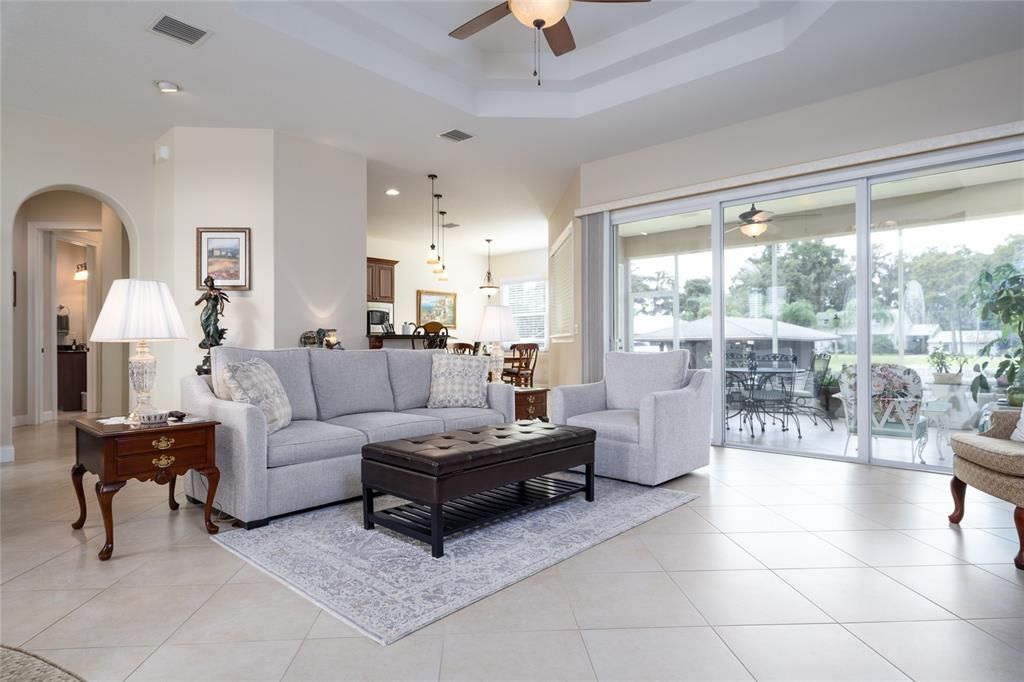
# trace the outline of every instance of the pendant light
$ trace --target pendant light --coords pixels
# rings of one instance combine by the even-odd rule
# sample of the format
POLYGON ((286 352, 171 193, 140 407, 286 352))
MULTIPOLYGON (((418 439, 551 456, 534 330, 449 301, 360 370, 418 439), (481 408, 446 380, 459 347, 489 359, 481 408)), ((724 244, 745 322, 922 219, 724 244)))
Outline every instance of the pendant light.
POLYGON ((487 245, 487 270, 484 284, 479 287, 480 290, 489 297, 493 295, 499 291, 499 287, 492 281, 491 262, 491 245, 492 239, 489 238, 485 239, 487 245))
POLYGON ((426 265, 437 265, 439 261, 436 248, 435 231, 435 227, 436 211, 435 207, 436 203, 440 197, 435 190, 435 184, 437 179, 437 175, 432 173, 427 176, 431 183, 431 194, 432 198, 431 215, 431 239, 429 255, 426 261, 426 265))
POLYGON ((73 278, 76 281, 84 281, 88 279, 89 273, 87 267, 87 263, 84 262, 77 265, 73 278))
POLYGON ((436 194, 435 198, 437 209, 435 220, 438 226, 437 243, 437 258, 432 270, 433 273, 439 275, 443 273, 445 269, 444 264, 444 248, 443 219, 444 211, 440 211, 440 201, 442 198, 442 194, 436 194))
POLYGON ((445 236, 444 232, 445 218, 447 212, 440 209, 438 213, 439 217, 438 221, 440 233, 441 262, 440 265, 441 270, 438 274, 438 281, 444 282, 448 281, 448 274, 445 260, 444 262, 445 252, 445 236))

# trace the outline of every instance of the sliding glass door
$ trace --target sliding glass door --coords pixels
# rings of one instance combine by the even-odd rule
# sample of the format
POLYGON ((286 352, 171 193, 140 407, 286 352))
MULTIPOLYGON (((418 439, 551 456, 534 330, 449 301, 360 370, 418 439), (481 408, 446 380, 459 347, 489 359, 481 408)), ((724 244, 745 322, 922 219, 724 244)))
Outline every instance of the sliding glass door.
POLYGON ((855 188, 841 187, 822 191, 728 203, 723 206, 724 242, 724 323, 723 404, 726 444, 803 453, 856 457, 855 430, 848 425, 836 377, 856 358, 856 275, 855 188))
POLYGON ((1013 353, 1022 341, 999 320, 984 314, 976 282, 986 272, 994 284, 1024 269, 1024 154, 1018 150, 971 162, 960 158, 917 171, 900 161, 898 174, 885 163, 806 179, 789 181, 614 212, 610 266, 614 275, 609 349, 640 353, 689 349, 692 368, 711 368, 715 387, 714 443, 722 445, 911 467, 945 469, 951 465, 950 435, 958 431, 976 431, 991 410, 1005 407, 1008 385, 994 370, 1007 352, 1013 353))
POLYGON ((972 296, 972 286, 982 273, 990 273, 996 283, 1024 266, 1024 162, 1014 161, 874 182, 871 187, 872 369, 872 459, 904 464, 911 463, 943 467, 951 466, 950 434, 976 429, 984 411, 998 407, 1008 387, 994 376, 995 362, 985 369, 987 387, 970 387, 982 364, 1021 344, 1016 335, 1004 335, 1002 321, 982 316, 982 308, 972 296))

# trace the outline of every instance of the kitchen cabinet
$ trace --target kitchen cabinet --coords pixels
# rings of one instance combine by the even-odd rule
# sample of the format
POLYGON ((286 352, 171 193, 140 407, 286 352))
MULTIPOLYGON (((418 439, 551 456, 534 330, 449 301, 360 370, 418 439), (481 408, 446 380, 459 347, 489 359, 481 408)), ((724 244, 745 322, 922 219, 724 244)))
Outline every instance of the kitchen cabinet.
POLYGON ((395 277, 395 267, 399 261, 376 258, 367 258, 367 302, 394 303, 395 277))

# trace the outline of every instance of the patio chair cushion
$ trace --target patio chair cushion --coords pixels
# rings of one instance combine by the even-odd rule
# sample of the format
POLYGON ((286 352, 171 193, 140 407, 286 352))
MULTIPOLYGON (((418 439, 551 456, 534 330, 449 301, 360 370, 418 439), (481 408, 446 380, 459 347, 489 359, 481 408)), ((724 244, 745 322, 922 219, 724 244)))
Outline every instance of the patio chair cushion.
POLYGON ((638 410, 642 399, 647 395, 654 392, 679 389, 684 386, 689 360, 689 350, 683 350, 649 354, 624 352, 610 352, 605 355, 605 367, 606 403, 609 410, 638 410))
POLYGON ((965 459, 985 468, 1010 476, 1024 477, 1024 443, 972 433, 959 433, 952 436, 953 448, 956 456, 965 459))
POLYGON ((590 428, 596 431, 599 438, 629 443, 639 443, 639 410, 631 410, 617 409, 587 413, 570 417, 567 421, 568 425, 590 428))

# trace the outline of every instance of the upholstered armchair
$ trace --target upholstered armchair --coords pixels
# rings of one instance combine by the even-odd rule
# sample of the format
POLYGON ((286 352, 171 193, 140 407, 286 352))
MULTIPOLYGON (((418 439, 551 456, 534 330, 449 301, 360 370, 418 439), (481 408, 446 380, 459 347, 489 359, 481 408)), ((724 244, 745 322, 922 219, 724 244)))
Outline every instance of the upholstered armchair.
POLYGON ((595 461, 597 475, 654 486, 709 464, 712 390, 710 370, 688 370, 689 350, 680 351, 646 354, 613 352, 605 355, 605 378, 602 382, 553 388, 550 395, 550 415, 554 423, 587 427, 596 430, 595 461))

